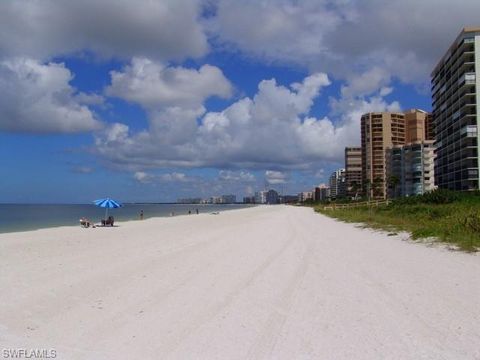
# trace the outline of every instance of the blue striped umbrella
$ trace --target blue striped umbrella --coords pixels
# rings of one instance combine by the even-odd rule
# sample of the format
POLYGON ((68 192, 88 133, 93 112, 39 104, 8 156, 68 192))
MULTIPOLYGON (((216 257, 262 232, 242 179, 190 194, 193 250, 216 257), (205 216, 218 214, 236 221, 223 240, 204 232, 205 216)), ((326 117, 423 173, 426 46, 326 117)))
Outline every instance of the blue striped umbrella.
POLYGON ((105 219, 107 219, 108 213, 108 209, 113 208, 117 208, 122 207, 122 204, 114 200, 109 198, 104 198, 106 199, 99 199, 94 201, 94 204, 97 206, 104 208, 106 208, 105 219))

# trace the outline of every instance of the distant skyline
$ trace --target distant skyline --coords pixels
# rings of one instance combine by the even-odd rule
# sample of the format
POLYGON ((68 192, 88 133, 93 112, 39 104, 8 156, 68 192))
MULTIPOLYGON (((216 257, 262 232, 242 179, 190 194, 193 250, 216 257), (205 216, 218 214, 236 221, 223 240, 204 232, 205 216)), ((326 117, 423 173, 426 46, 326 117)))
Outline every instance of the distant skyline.
POLYGON ((139 1, 115 0, 70 2, 61 0, 39 1, 0 1, 0 203, 84 203, 107 196, 126 202, 173 202, 180 198, 235 194, 238 199, 262 189, 267 184, 281 193, 294 194, 327 182, 331 172, 343 165, 344 146, 360 146, 360 115, 370 111, 395 111, 416 108, 431 111, 430 72, 464 26, 479 26, 480 1, 472 1, 352 1, 293 0, 265 1, 201 0, 139 1))

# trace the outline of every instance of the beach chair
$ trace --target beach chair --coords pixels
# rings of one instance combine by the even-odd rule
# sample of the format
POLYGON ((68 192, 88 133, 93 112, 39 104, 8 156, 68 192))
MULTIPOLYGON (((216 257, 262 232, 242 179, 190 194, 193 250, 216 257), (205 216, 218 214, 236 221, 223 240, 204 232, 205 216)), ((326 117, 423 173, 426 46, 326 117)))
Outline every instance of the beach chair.
POLYGON ((82 218, 79 220, 81 227, 88 228, 92 225, 93 225, 89 220, 85 218, 82 218))
POLYGON ((101 221, 103 226, 109 226, 107 225, 113 226, 114 224, 114 218, 113 216, 109 216, 106 220, 104 219, 101 221))

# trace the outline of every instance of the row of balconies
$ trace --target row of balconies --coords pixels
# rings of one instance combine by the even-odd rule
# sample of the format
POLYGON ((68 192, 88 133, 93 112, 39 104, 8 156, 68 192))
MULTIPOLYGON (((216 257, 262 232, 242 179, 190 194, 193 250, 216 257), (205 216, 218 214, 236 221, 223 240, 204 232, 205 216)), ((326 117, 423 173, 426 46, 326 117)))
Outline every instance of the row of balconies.
POLYGON ((476 107, 476 101, 475 97, 470 97, 466 99, 465 98, 461 98, 451 102, 450 104, 445 103, 438 109, 434 109, 438 116, 444 116, 442 115, 448 116, 450 115, 455 118, 459 117, 462 110, 466 111, 470 111, 472 107, 476 107))
MULTIPOLYGON (((450 77, 438 85, 443 85, 435 90, 433 95, 436 98, 444 94, 448 94, 448 92, 455 88, 455 85, 463 84, 461 83, 465 80, 471 80, 471 76, 465 76, 466 74, 475 73, 475 62, 470 62, 466 63, 463 63, 461 67, 458 71, 454 73, 456 75, 450 77), (454 83, 457 82, 457 84, 454 83)), ((474 76, 472 80, 475 80, 474 76)))
POLYGON ((445 64, 448 66, 444 66, 443 69, 438 72, 434 76, 431 80, 431 89, 432 91, 437 88, 443 82, 451 76, 451 74, 460 71, 465 63, 470 63, 475 62, 475 51, 474 46, 463 50, 456 60, 454 64, 445 64))
POLYGON ((448 148, 452 145, 454 145, 460 149, 469 146, 477 146, 477 133, 472 131, 467 131, 462 134, 460 129, 459 131, 453 132, 449 134, 442 133, 437 136, 437 140, 436 144, 438 149, 448 148))
MULTIPOLYGON (((432 91, 432 96, 435 98, 449 92, 453 88, 459 84, 459 79, 462 79, 463 75, 467 72, 475 71, 475 60, 471 58, 465 60, 457 70, 453 70, 449 75, 442 78, 440 82, 436 85, 432 91)), ((472 58, 474 55, 472 53, 472 58)))
POLYGON ((475 48, 474 37, 467 39, 463 40, 449 57, 444 59, 443 63, 438 70, 434 75, 432 79, 433 84, 437 83, 440 79, 448 74, 448 69, 458 69, 458 63, 464 61, 465 56, 469 55, 475 52, 475 48))
MULTIPOLYGON (((453 101, 450 104, 444 103, 438 108, 434 108, 433 113, 435 117, 435 120, 444 118, 445 117, 454 116, 459 110, 461 113, 462 109, 465 112, 471 111, 471 108, 476 106, 476 100, 474 96, 464 98, 460 98, 453 101)), ((475 110, 472 111, 475 112, 475 110)))
POLYGON ((475 92, 474 85, 475 87, 475 81, 471 81, 467 82, 465 81, 460 83, 456 82, 452 83, 446 90, 446 91, 440 94, 436 94, 432 95, 432 104, 433 108, 437 107, 441 104, 447 101, 452 97, 454 97, 456 93, 467 91, 475 92))
POLYGON ((465 126, 470 125, 477 125, 477 118, 476 113, 460 113, 460 119, 455 120, 451 117, 449 118, 441 119, 436 120, 435 132, 437 138, 441 138, 446 135, 443 133, 445 132, 449 135, 456 132, 465 126))
POLYGON ((449 107, 451 103, 456 101, 464 96, 469 95, 475 96, 476 95, 475 84, 467 84, 459 88, 453 93, 448 96, 448 97, 443 94, 440 96, 433 98, 432 96, 432 108, 436 109, 437 108, 442 104, 446 102, 449 107))
POLYGON ((446 182, 438 183, 438 186, 452 190, 467 191, 474 190, 478 190, 478 180, 464 180, 466 181, 458 182, 446 182))
POLYGON ((449 158, 449 161, 454 160, 455 161, 459 159, 471 157, 477 157, 478 151, 477 146, 464 147, 454 146, 439 148, 436 153, 437 157, 437 161, 443 161, 444 158, 449 158))

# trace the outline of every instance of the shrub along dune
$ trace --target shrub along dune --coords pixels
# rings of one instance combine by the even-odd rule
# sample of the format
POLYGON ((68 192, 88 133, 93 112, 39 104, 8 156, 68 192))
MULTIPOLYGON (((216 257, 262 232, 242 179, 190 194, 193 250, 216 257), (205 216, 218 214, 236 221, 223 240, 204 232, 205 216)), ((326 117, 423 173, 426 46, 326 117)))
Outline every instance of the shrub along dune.
POLYGON ((410 232, 413 239, 429 238, 434 237, 440 241, 455 244, 461 249, 468 251, 477 251, 480 247, 480 192, 473 192, 465 193, 446 190, 438 190, 422 195, 395 199, 387 205, 372 207, 365 206, 337 209, 324 209, 324 204, 315 204, 315 210, 332 217, 348 222, 355 222, 364 223, 370 227, 389 230, 410 232))

